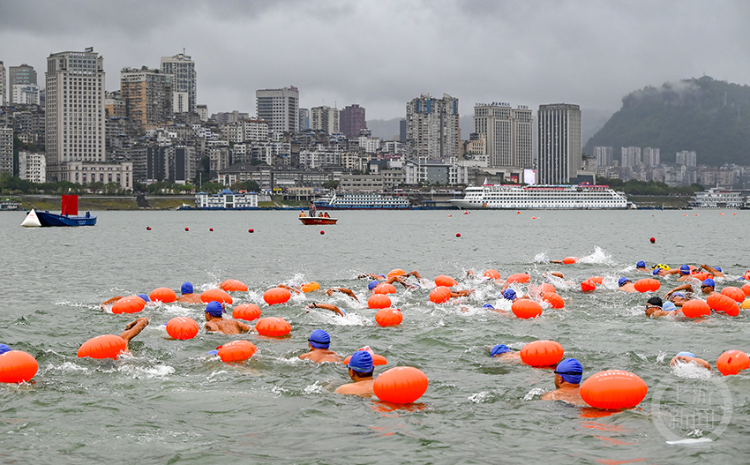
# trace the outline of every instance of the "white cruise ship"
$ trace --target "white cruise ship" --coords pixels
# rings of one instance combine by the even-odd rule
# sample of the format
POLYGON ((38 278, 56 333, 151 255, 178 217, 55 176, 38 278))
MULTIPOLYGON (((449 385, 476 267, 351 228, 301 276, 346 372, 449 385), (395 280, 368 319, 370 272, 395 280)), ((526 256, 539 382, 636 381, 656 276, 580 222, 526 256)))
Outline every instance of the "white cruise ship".
POLYGON ((324 210, 352 209, 365 210, 376 209, 397 210, 409 209, 413 208, 407 196, 392 196, 370 193, 342 194, 338 194, 334 192, 332 195, 324 197, 313 202, 317 209, 324 210))
POLYGON ((709 190, 696 193, 693 202, 691 202, 691 207, 696 208, 718 208, 739 209, 745 207, 746 197, 745 193, 737 190, 714 188, 710 188, 709 190))
POLYGON ((464 193, 464 198, 450 200, 454 205, 462 209, 545 209, 553 210, 564 209, 576 210, 583 209, 625 209, 629 206, 625 193, 617 192, 605 185, 580 184, 582 185, 537 185, 529 186, 507 185, 486 185, 479 187, 467 187, 464 193))

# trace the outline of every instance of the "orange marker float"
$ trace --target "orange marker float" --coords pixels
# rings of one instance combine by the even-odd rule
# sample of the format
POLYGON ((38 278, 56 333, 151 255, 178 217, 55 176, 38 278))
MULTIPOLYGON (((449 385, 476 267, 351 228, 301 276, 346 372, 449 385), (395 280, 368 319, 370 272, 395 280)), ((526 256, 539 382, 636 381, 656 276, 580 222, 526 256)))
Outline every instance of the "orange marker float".
POLYGON ((403 316, 402 312, 398 309, 394 308, 382 308, 376 313, 375 317, 376 323, 382 327, 392 326, 396 326, 401 324, 403 320, 403 316))
POLYGON ((389 278, 396 276, 402 276, 406 274, 406 272, 402 269, 394 269, 390 271, 387 276, 389 278))
POLYGON ((542 308, 540 304, 532 300, 526 299, 517 299, 512 303, 511 309, 514 315, 519 318, 525 319, 536 318, 542 314, 542 308))
POLYGON ((222 303, 233 304, 233 298, 226 292, 220 289, 209 289, 201 294, 200 298, 202 302, 207 303, 214 301, 222 303))
POLYGON ((582 292, 591 292, 595 290, 596 289, 596 285, 592 280, 588 279, 588 280, 583 281, 580 286, 582 292))
POLYGON ((500 280, 501 279, 501 275, 500 274, 497 270, 493 269, 489 269, 487 270, 486 270, 483 276, 492 279, 496 280, 500 280))
POLYGON ((720 293, 740 303, 745 300, 745 293, 739 288, 730 286, 723 289, 720 293))
POLYGON ((127 351, 127 341, 118 335, 102 335, 93 338, 85 342, 79 349, 77 354, 78 358, 90 357, 96 359, 117 359, 121 353, 127 351))
POLYGON ((145 308, 146 302, 140 297, 136 295, 121 298, 114 303, 112 307, 112 313, 116 314, 129 313, 136 313, 141 311, 145 308))
POLYGON ((291 331, 291 326, 285 319, 277 317, 266 317, 258 320, 255 327, 258 334, 266 336, 277 337, 288 335, 291 331))
POLYGON ((519 273, 515 274, 509 275, 506 281, 508 284, 517 283, 527 283, 530 281, 530 277, 528 274, 524 273, 519 273))
POLYGON ((382 401, 400 404, 404 404, 411 403, 419 399, 426 391, 429 385, 429 381, 425 373, 415 367, 402 366, 389 369, 376 378, 373 385, 373 390, 376 396, 382 401))
POLYGON ((573 264, 578 263, 579 259, 576 257, 567 257, 562 260, 563 264, 573 264))
POLYGON ((373 293, 376 294, 384 294, 382 295, 391 294, 395 294, 396 292, 396 287, 391 284, 383 282, 377 285, 373 288, 373 293))
MULTIPOLYGON (((387 361, 386 357, 375 353, 367 347, 368 348, 363 348, 357 350, 359 351, 368 351, 372 357, 373 363, 376 366, 386 365, 387 361)), ((352 356, 348 356, 342 363, 347 366, 352 356)))
POLYGON ((170 303, 175 302, 177 297, 175 292, 171 289, 164 287, 159 287, 161 288, 154 289, 149 296, 151 301, 157 301, 165 303, 170 303))
POLYGON ((451 292, 449 288, 442 286, 440 286, 435 288, 430 292, 429 297, 430 301, 437 304, 444 303, 448 301, 451 296, 451 292))
POLYGON ((716 362, 717 368, 724 376, 739 374, 739 371, 750 368, 750 358, 745 352, 738 350, 729 350, 720 355, 716 362))
POLYGON ((245 340, 235 340, 222 345, 217 348, 217 354, 223 362, 227 363, 230 362, 238 362, 247 360, 253 356, 256 353, 257 349, 255 345, 249 341, 245 340))
POLYGON ((173 338, 179 340, 186 340, 194 338, 199 333, 199 326, 197 322, 191 318, 185 317, 177 317, 170 320, 166 325, 166 332, 173 338))
POLYGON ((555 293, 557 293, 556 290, 555 286, 549 283, 542 283, 537 289, 540 294, 555 293))
POLYGON ((600 276, 594 276, 588 279, 598 285, 602 285, 604 280, 604 278, 600 276))
POLYGON ((717 293, 713 293, 708 296, 706 301, 709 307, 715 311, 724 313, 730 316, 738 316, 740 312, 737 302, 723 294, 717 293))
POLYGON ((265 302, 269 305, 281 304, 285 303, 290 300, 291 296, 291 292, 289 290, 282 288, 276 287, 268 290, 264 292, 263 298, 265 302))
POLYGON ((379 294, 373 294, 368 300, 368 307, 372 309, 379 309, 391 307, 391 299, 387 295, 379 294))
POLYGON ((34 377, 38 370, 38 363, 34 357, 26 352, 17 350, 11 350, 0 355, 0 383, 20 383, 29 381, 34 377))
POLYGON ((445 275, 440 275, 435 278, 435 282, 436 286, 452 287, 457 285, 457 283, 452 277, 445 275))
POLYGON ((635 282, 634 286, 636 290, 642 293, 649 292, 654 292, 658 291, 661 285, 660 281, 652 278, 644 278, 646 279, 641 279, 635 282))
POLYGON ((242 304, 234 308, 231 316, 235 319, 241 319, 247 321, 251 321, 255 320, 259 318, 261 314, 261 310, 258 306, 254 304, 249 303, 247 304, 242 304))
POLYGON ((682 313, 689 318, 696 318, 710 315, 711 309, 708 304, 704 301, 700 300, 690 300, 685 302, 681 308, 682 313))
POLYGON ((319 283, 315 282, 309 282, 304 284, 300 287, 303 293, 307 293, 320 289, 320 287, 319 283))
POLYGON ((584 381, 580 388, 580 395, 585 402, 595 408, 615 410, 630 408, 637 406, 645 397, 648 391, 646 383, 638 376, 630 372, 622 370, 609 370, 597 373, 584 381))
POLYGON ((750 283, 746 283, 748 284, 744 284, 741 289, 744 293, 746 296, 750 296, 750 283))
POLYGON ((544 340, 540 340, 526 344, 520 352, 521 360, 526 364, 533 367, 543 367, 554 366, 563 359, 564 351, 562 345, 555 341, 544 340))
POLYGON ((565 307, 564 299, 562 297, 555 293, 547 293, 543 295, 542 299, 550 304, 551 308, 560 309, 565 307))
POLYGON ((243 292, 248 290, 247 286, 244 282, 234 279, 228 279, 219 284, 221 289, 227 292, 243 292))

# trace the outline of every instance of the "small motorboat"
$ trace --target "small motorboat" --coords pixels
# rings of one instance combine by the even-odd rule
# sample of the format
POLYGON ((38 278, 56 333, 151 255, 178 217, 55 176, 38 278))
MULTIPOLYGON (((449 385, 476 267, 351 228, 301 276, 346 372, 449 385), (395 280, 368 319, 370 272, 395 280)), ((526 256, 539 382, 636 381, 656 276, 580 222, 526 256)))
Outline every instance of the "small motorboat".
POLYGON ((74 216, 78 214, 78 199, 77 195, 62 195, 62 209, 61 214, 31 210, 21 224, 23 227, 41 227, 64 226, 94 226, 97 220, 97 216, 91 216, 89 212, 82 216, 74 216))
POLYGON ((336 225, 338 218, 325 217, 303 216, 299 216, 300 221, 305 225, 336 225))

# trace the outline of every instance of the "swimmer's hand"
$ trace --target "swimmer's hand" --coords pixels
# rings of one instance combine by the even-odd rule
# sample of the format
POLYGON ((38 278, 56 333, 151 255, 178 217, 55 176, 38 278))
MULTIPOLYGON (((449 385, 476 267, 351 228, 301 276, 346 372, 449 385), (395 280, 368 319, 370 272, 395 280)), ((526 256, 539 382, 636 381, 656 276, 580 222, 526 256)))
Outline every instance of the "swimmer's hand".
POLYGON ((139 324, 143 324, 141 325, 145 327, 149 324, 149 322, 148 318, 142 317, 144 318, 139 318, 131 322, 126 325, 125 330, 128 330, 134 327, 139 324))

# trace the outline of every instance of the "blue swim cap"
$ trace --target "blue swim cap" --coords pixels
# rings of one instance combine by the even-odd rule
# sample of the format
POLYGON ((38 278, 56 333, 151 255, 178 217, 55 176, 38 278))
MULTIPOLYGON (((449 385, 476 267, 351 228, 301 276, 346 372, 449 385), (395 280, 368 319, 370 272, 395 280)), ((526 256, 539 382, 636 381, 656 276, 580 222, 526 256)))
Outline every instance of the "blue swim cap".
POLYGON ((328 349, 330 344, 330 336, 325 330, 317 329, 313 331, 308 340, 308 341, 313 348, 320 349, 328 349))
POLYGON ((662 307, 662 310, 667 311, 673 311, 677 309, 676 305, 672 302, 670 301, 668 301, 664 303, 662 307))
POLYGON ((516 292, 512 289, 506 289, 502 294, 503 298, 504 298, 511 301, 516 299, 516 292))
POLYGON ((702 282, 702 286, 706 286, 715 287, 715 283, 713 279, 709 278, 707 279, 706 279, 702 282))
POLYGON ((509 347, 503 344, 497 344, 491 349, 490 356, 493 357, 503 354, 504 353, 512 351, 509 347))
POLYGON ((638 268, 642 268, 646 267, 645 261, 638 261, 636 265, 638 268))
POLYGON ((190 282, 184 282, 181 287, 181 294, 185 295, 186 294, 190 294, 194 293, 193 286, 190 282))
POLYGON ((207 352, 208 355, 214 355, 214 356, 218 355, 218 350, 212 350, 207 352))
POLYGON ((621 277, 618 281, 618 287, 622 287, 625 283, 630 282, 631 282, 631 280, 625 277, 621 277))
POLYGON ((661 268, 655 268, 652 273, 654 276, 658 276, 661 270, 661 268))
POLYGON ((684 299, 684 294, 680 292, 676 292, 672 294, 670 299, 674 297, 679 297, 684 299))
POLYGON ((686 356, 695 358, 695 356, 693 353, 685 351, 684 351, 677 353, 676 356, 686 356))
POLYGON ((717 266, 716 265, 715 269, 720 272, 722 272, 722 271, 721 267, 717 266))
POLYGON ((555 370, 555 373, 560 375, 565 382, 573 384, 580 384, 582 377, 582 364, 576 359, 572 358, 568 358, 561 361, 557 366, 555 370))
POLYGON ((0 344, 0 354, 3 354, 11 350, 11 349, 8 345, 4 344, 0 344))
POLYGON ((371 290, 379 284, 379 281, 375 280, 373 280, 368 283, 368 289, 371 290))
POLYGON ((363 373, 368 373, 373 371, 374 367, 372 356, 366 351, 356 351, 351 357, 348 365, 348 369, 349 368, 356 372, 363 373))
POLYGON ((216 301, 208 302, 205 312, 215 317, 221 317, 224 311, 221 303, 220 303, 216 301))
POLYGON ((145 302, 149 302, 150 300, 148 296, 149 295, 143 294, 139 294, 138 296, 145 302))
POLYGON ((483 305, 483 308, 493 309, 496 308, 492 305, 488 303, 487 303, 483 305))
POLYGON ((687 275, 691 273, 691 270, 689 266, 685 264, 681 266, 679 270, 681 275, 687 275))

